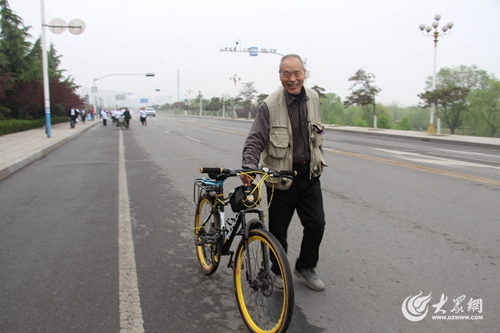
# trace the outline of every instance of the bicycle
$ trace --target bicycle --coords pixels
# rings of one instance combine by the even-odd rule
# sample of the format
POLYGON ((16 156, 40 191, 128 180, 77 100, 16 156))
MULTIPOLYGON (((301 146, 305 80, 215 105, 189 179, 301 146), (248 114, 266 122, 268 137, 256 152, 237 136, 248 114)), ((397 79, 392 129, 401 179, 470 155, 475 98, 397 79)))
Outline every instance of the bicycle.
POLYGON ((122 131, 124 128, 128 128, 126 124, 126 122, 124 118, 123 117, 119 117, 118 119, 117 117, 117 124, 116 126, 120 128, 122 131))
POLYGON ((277 240, 264 226, 264 212, 255 206, 260 205, 260 192, 263 182, 267 179, 271 180, 275 177, 293 177, 294 171, 276 171, 265 169, 242 169, 200 168, 200 172, 209 174, 209 178, 199 178, 194 181, 193 200, 197 206, 195 215, 194 234, 197 258, 202 271, 206 275, 212 275, 219 267, 221 256, 230 255, 227 267, 233 269, 234 292, 238 309, 249 332, 286 332, 291 322, 294 305, 294 292, 292 275, 285 251, 277 240), (252 186, 239 186, 225 198, 223 184, 226 179, 239 175, 243 173, 253 175, 258 174, 262 176, 258 184, 255 179, 252 186), (276 288, 271 270, 271 254, 275 257, 283 281, 282 290, 276 288), (225 220, 225 207, 229 204, 236 216, 225 220), (230 250, 232 243, 236 236, 242 236, 235 252, 230 250), (258 218, 247 220, 247 214, 257 214, 258 218))

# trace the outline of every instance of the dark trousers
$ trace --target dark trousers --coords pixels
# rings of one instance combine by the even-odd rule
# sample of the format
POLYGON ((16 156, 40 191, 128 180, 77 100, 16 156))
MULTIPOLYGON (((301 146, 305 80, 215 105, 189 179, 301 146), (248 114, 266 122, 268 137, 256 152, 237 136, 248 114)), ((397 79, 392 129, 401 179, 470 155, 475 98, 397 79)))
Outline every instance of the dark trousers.
POLYGON ((102 119, 103 123, 103 127, 104 126, 108 125, 105 123, 107 123, 107 119, 102 119))
MULTIPOLYGON (((275 190, 272 199, 271 198, 271 188, 267 186, 267 192, 268 202, 272 200, 269 212, 269 230, 278 240, 286 252, 287 250, 287 233, 293 214, 296 211, 303 227, 304 228, 299 257, 296 263, 296 268, 299 270, 307 268, 315 268, 319 259, 319 248, 323 237, 325 225, 325 218, 320 179, 316 178, 309 179, 309 165, 293 165, 298 174, 294 179, 290 189, 283 191, 275 190)), ((279 273, 274 256, 271 253, 271 259, 273 263, 273 273, 279 273)))

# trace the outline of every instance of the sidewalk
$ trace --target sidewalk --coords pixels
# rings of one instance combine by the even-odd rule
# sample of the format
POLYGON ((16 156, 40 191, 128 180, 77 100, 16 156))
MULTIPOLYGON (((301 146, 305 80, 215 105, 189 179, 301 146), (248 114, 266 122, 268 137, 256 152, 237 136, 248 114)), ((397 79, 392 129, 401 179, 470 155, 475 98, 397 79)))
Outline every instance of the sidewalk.
MULTIPOLYGON (((76 128, 72 129, 70 135, 69 123, 58 124, 51 126, 51 138, 47 138, 44 128, 25 131, 7 135, 0 136, 0 181, 38 159, 39 159, 58 147, 89 130, 94 126, 103 124, 99 120, 76 123, 76 128)), ((357 127, 339 126, 327 126, 328 130, 348 132, 354 132, 367 135, 404 138, 409 139, 431 142, 436 142, 458 144, 470 146, 479 146, 500 149, 500 138, 490 138, 456 135, 430 135, 424 132, 406 131, 379 129, 357 127)))
POLYGON ((48 138, 44 128, 36 129, 0 136, 0 181, 38 159, 39 159, 58 147, 64 144, 73 138, 79 136, 97 125, 102 125, 101 121, 95 119, 94 121, 78 122, 70 134, 69 122, 53 125, 51 127, 51 138, 48 138))

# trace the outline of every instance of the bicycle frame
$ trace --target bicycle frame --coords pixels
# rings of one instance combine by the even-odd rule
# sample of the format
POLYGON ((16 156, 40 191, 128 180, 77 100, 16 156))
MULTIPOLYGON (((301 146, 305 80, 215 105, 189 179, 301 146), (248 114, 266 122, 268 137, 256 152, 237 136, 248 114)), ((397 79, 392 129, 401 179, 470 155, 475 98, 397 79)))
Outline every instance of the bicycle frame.
MULTIPOLYGON (((213 214, 217 211, 219 212, 219 216, 221 228, 219 236, 219 240, 221 246, 220 255, 232 255, 230 249, 234 240, 237 235, 242 236, 246 248, 250 230, 257 228, 267 229, 266 228, 263 222, 264 218, 264 214, 262 210, 258 208, 248 208, 237 213, 232 223, 229 228, 227 228, 225 216, 225 207, 229 202, 229 198, 224 198, 223 189, 224 180, 213 180, 206 178, 200 178, 195 181, 195 186, 199 186, 198 197, 199 197, 203 191, 210 194, 210 192, 215 192, 215 201, 212 207, 212 211, 203 222, 204 225, 209 222, 213 214), (258 219, 253 219, 247 222, 246 214, 252 214, 253 213, 258 215, 258 219)), ((194 191, 194 202, 196 202, 196 191, 194 191)), ((228 267, 231 265, 232 261, 230 259, 228 267)))
MULTIPOLYGON (((294 293, 292 274, 286 253, 278 241, 267 229, 264 223, 265 212, 258 206, 261 201, 261 191, 265 178, 295 176, 294 171, 280 171, 264 169, 242 169, 200 168, 200 172, 208 174, 209 178, 197 178, 194 183, 193 200, 197 207, 194 224, 194 233, 197 259, 203 274, 212 275, 221 264, 221 256, 230 255, 227 267, 233 270, 234 292, 239 311, 248 330, 252 332, 285 332, 290 324, 293 313, 294 293), (242 175, 250 176, 253 182, 252 186, 246 184, 231 191, 227 197, 224 194, 224 183, 227 178, 242 175), (226 217, 225 208, 229 204, 235 215, 226 217), (231 250, 235 236, 241 236, 235 249, 231 250), (262 178, 257 182, 254 176, 260 174, 262 178), (270 271, 276 263, 277 272, 270 271), (281 276, 279 285, 275 276, 281 276), (283 290, 275 293, 275 288, 283 290), (253 214, 252 218, 246 214, 253 214)), ((271 192, 275 187, 271 186, 271 192)))

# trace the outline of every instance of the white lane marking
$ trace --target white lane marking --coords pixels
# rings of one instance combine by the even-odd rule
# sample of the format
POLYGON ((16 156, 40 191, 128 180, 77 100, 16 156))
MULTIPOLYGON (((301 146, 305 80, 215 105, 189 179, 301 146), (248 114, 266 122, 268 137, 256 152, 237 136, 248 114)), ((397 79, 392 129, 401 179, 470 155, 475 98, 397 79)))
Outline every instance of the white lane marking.
POLYGON ((196 142, 200 143, 203 141, 198 140, 188 136, 184 136, 187 138, 196 142))
POLYGON ((468 167, 478 167, 485 168, 500 169, 499 167, 474 163, 460 161, 449 159, 441 158, 426 156, 421 154, 401 151, 382 149, 372 148, 379 151, 383 151, 397 156, 403 159, 415 162, 425 163, 430 164, 447 166, 468 167))
MULTIPOLYGON (((437 149, 437 150, 446 152, 450 152, 454 154, 448 154, 448 156, 454 156, 455 154, 472 155, 484 157, 490 157, 494 159, 500 159, 500 155, 493 155, 480 153, 463 151, 458 151, 443 149, 437 149)), ((483 159, 482 161, 491 162, 491 160, 487 160, 483 159)))
POLYGON ((119 138, 119 202, 118 206, 119 212, 119 284, 119 301, 120 323, 120 332, 124 333, 139 332, 144 333, 142 313, 140 302, 133 240, 130 214, 128 188, 125 163, 122 131, 120 131, 119 138))

